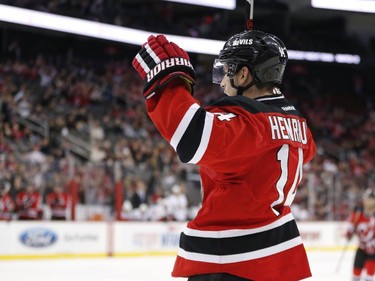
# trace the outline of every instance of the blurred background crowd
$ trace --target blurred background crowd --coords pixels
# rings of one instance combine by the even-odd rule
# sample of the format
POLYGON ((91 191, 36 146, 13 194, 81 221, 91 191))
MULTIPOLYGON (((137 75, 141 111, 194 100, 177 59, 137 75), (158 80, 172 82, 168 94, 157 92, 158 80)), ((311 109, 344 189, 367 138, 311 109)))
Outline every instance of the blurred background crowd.
MULTIPOLYGON (((187 220, 194 216, 200 203, 200 181, 197 167, 180 163, 176 154, 167 142, 163 140, 145 113, 142 82, 129 64, 140 47, 3 24, 1 34, 0 79, 0 219, 72 219, 71 208, 72 202, 77 203, 77 219, 106 220, 187 220), (121 195, 121 212, 116 214, 116 197, 121 195)), ((312 25, 306 33, 307 23, 287 26, 275 22, 290 22, 288 6, 282 2, 259 1, 260 5, 271 7, 273 12, 263 14, 256 23, 260 29, 279 35, 290 49, 356 54, 369 59, 361 65, 330 64, 321 62, 289 61, 282 89, 285 96, 294 103, 308 120, 318 147, 314 160, 304 168, 304 176, 294 201, 293 212, 298 220, 344 220, 361 199, 363 191, 369 187, 375 188, 375 87, 373 77, 375 65, 370 62, 375 53, 371 39, 364 41, 346 32, 344 18, 340 17, 327 20, 330 24, 322 30, 322 22, 312 25)), ((224 40, 243 29, 242 2, 238 1, 238 11, 189 6, 165 1, 137 1, 69 0, 7 1, 1 0, 0 4, 4 4, 162 33, 224 40)), ((204 106, 223 95, 222 90, 211 82, 211 67, 214 57, 195 54, 190 54, 198 75, 195 96, 204 106)))

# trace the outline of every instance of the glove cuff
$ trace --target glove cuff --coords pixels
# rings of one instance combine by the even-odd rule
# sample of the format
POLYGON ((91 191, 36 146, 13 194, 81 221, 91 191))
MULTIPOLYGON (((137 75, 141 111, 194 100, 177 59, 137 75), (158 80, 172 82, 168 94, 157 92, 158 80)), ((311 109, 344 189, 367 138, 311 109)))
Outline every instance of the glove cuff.
POLYGON ((189 60, 183 58, 176 57, 170 58, 161 62, 148 72, 146 76, 146 82, 144 90, 144 96, 147 98, 151 93, 155 91, 159 88, 163 86, 171 80, 177 77, 183 78, 184 81, 188 83, 190 87, 195 84, 195 73, 194 69, 189 60))

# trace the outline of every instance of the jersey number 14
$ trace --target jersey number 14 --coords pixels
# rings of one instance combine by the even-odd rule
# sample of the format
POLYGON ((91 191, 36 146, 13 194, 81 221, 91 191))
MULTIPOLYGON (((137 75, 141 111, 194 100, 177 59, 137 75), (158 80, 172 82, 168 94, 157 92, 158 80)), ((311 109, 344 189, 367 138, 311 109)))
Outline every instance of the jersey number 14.
POLYGON ((277 151, 277 160, 280 164, 281 172, 280 176, 276 184, 276 188, 279 195, 278 199, 271 204, 272 211, 278 216, 280 214, 277 207, 281 204, 284 206, 290 206, 294 199, 296 194, 296 190, 298 185, 302 178, 303 168, 303 150, 300 148, 298 148, 298 163, 294 169, 290 169, 289 161, 290 151, 290 145, 285 144, 277 151), (291 177, 294 177, 292 182, 290 181, 291 177))

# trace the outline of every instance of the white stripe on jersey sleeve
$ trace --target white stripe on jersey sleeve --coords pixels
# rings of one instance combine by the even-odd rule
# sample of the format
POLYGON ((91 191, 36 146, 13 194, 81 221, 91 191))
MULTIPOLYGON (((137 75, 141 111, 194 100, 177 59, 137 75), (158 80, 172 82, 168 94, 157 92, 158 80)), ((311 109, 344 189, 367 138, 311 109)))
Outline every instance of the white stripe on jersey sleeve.
POLYGON ((194 156, 193 157, 188 163, 196 164, 200 161, 207 149, 211 134, 214 120, 214 114, 210 113, 211 112, 206 112, 204 128, 203 129, 201 140, 198 148, 194 156))
POLYGON ((177 150, 177 146, 186 130, 195 114, 200 107, 198 104, 194 103, 190 107, 186 112, 179 124, 170 141, 171 146, 176 150, 177 150))

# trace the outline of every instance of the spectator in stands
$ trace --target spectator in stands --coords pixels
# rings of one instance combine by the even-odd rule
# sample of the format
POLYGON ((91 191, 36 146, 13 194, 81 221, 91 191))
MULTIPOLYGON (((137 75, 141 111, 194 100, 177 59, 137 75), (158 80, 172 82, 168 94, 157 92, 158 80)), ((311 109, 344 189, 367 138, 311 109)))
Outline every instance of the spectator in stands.
POLYGON ((168 220, 179 221, 186 221, 187 219, 188 202, 185 191, 182 185, 178 184, 175 184, 171 189, 172 193, 165 198, 164 203, 167 209, 167 211, 168 217, 167 215, 168 220))
POLYGON ((26 157, 26 161, 28 161, 33 164, 38 164, 42 165, 46 163, 46 156, 41 150, 41 146, 38 142, 37 144, 34 144, 31 151, 30 152, 26 154, 25 159, 26 157))
POLYGON ((30 116, 31 111, 32 103, 28 95, 24 95, 26 96, 22 96, 18 102, 17 101, 18 107, 18 112, 21 116, 25 118, 30 116))
POLYGON ((147 201, 146 192, 146 186, 144 182, 140 179, 138 178, 133 181, 132 186, 133 191, 131 196, 130 199, 133 209, 136 209, 140 207, 140 205, 148 203, 147 201))
POLYGON ((120 220, 123 221, 131 221, 132 219, 132 217, 131 212, 133 208, 132 209, 132 204, 129 200, 125 200, 122 205, 121 213, 121 217, 120 220))
POLYGON ((31 182, 29 182, 24 190, 20 192, 16 195, 15 201, 16 201, 18 219, 23 220, 40 220, 43 216, 43 212, 41 208, 42 198, 40 194, 37 190, 35 184, 31 182))
POLYGON ((152 221, 168 221, 172 219, 170 218, 172 217, 168 216, 168 201, 165 199, 161 197, 160 197, 150 204, 149 213, 149 219, 152 221))
MULTIPOLYGON (((0 155, 5 158, 5 155, 9 153, 10 151, 11 153, 11 149, 9 145, 6 141, 6 136, 5 136, 3 131, 0 131, 0 155)), ((1 121, 0 123, 1 125, 1 121)))
POLYGON ((139 207, 133 210, 133 219, 139 221, 146 221, 150 220, 150 211, 149 207, 146 203, 142 203, 139 207))
POLYGON ((48 193, 46 197, 46 202, 49 207, 50 207, 51 213, 51 219, 54 220, 66 220, 67 218, 67 211, 69 203, 69 195, 64 191, 62 186, 59 184, 57 182, 53 188, 52 192, 48 193))

